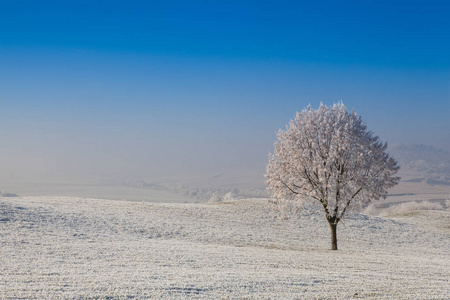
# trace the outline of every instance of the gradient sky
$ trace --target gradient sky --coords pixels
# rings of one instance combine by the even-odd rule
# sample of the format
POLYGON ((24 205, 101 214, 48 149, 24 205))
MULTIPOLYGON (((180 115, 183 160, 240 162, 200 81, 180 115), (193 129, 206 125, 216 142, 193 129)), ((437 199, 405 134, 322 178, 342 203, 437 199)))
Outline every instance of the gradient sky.
POLYGON ((350 109, 354 108, 373 131, 389 143, 423 143, 450 151, 450 4, 446 1, 137 1, 44 1, 0 0, 0 163, 2 180, 49 179, 147 178, 192 176, 197 174, 240 173, 263 173, 278 129, 284 127, 296 112, 310 104, 316 108, 321 102, 330 105, 340 100, 350 109))

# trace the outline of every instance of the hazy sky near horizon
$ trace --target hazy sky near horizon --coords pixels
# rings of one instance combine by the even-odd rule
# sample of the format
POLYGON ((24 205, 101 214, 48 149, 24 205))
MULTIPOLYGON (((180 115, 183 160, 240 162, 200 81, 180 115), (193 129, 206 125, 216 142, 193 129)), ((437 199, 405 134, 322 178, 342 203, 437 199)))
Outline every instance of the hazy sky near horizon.
POLYGON ((317 108, 321 102, 330 105, 341 100, 350 109, 354 108, 372 130, 389 143, 423 143, 450 151, 450 4, 446 1, 123 1, 40 1, 2 0, 0 5, 0 100, 2 115, 0 119, 0 160, 2 180, 47 179, 146 178, 192 176, 204 174, 264 172, 268 153, 272 151, 276 131, 286 125, 296 112, 310 104, 317 108))

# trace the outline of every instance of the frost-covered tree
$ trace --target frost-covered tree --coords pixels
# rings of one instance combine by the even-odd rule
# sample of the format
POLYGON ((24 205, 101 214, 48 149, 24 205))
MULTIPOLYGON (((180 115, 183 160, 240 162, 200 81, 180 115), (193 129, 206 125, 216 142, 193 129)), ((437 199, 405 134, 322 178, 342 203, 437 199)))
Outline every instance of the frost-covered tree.
POLYGON ((385 198, 387 194, 387 189, 399 183, 399 177, 393 177, 399 169, 395 160, 386 153, 387 144, 382 142, 372 131, 368 131, 366 125, 354 111, 349 112, 341 101, 330 108, 322 104, 316 111, 310 106, 296 114, 295 120, 291 120, 285 131, 280 129, 277 135, 277 140, 274 145, 274 153, 269 155, 269 161, 266 175, 268 189, 272 195, 274 204, 278 207, 300 207, 307 202, 317 202, 322 207, 331 230, 331 250, 337 250, 337 240, 336 229, 339 222, 344 216, 349 206, 368 203, 373 199, 385 198))

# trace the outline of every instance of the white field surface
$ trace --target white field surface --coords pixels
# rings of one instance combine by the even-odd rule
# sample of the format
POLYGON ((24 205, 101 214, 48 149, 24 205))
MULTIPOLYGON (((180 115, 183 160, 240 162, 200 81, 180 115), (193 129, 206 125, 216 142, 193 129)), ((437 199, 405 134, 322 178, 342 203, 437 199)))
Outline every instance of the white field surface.
POLYGON ((0 299, 7 299, 84 299, 88 298, 101 299, 331 299, 450 299, 450 213, 442 211, 423 211, 405 214, 394 219, 352 214, 338 225, 338 251, 329 251, 330 232, 325 219, 321 214, 304 210, 299 218, 283 221, 275 218, 276 214, 268 209, 266 201, 254 199, 217 203, 157 203, 101 200, 66 197, 20 197, 16 198, 0 198, 0 299))
POLYGON ((389 190, 389 194, 385 200, 375 201, 374 204, 381 203, 401 202, 416 201, 441 201, 450 200, 450 186, 442 185, 430 185, 424 182, 401 182, 398 185, 390 189, 389 190))

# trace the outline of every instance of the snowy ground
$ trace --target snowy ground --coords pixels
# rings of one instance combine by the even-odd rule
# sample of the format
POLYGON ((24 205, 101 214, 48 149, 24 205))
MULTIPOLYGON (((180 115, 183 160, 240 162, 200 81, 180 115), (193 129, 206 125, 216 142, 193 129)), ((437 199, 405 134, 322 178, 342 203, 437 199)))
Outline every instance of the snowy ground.
POLYGON ((133 202, 62 197, 21 197, 17 198, 0 198, 0 299, 94 298, 105 299, 125 298, 178 299, 342 299, 352 298, 379 299, 450 299, 450 228, 448 211, 429 211, 401 215, 393 219, 354 214, 338 226, 338 251, 329 251, 329 229, 323 215, 305 210, 298 219, 283 221, 267 208, 266 200, 240 200, 231 202, 198 204, 133 202))
POLYGON ((446 185, 430 185, 426 183, 422 182, 400 182, 400 184, 390 189, 389 190, 389 194, 385 200, 378 201, 375 203, 407 202, 410 201, 441 201, 450 200, 450 186, 446 185))

